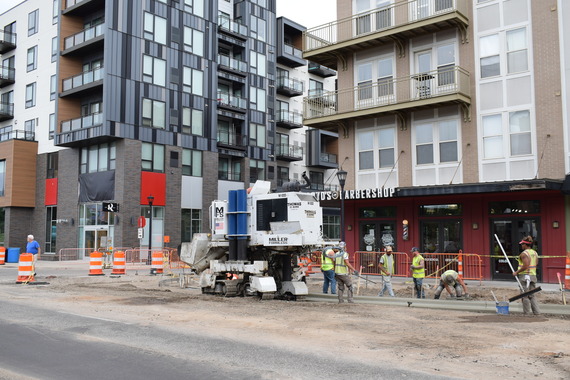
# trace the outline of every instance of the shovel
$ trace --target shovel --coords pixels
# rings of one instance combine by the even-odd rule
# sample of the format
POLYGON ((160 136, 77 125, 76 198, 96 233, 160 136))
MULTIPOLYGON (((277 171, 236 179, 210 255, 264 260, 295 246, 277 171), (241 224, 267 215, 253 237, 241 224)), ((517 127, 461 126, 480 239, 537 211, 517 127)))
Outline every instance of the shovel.
MULTIPOLYGON (((521 294, 518 295, 513 297, 509 298, 509 302, 512 302, 521 298, 523 298, 533 294, 542 290, 540 286, 533 289, 529 291, 525 291, 517 275, 515 278, 517 281, 521 294)), ((497 235, 495 234, 495 238, 508 264, 512 272, 516 272, 515 271, 502 245, 497 235)))
POLYGON ((562 284, 561 279, 561 274, 559 273, 557 273, 557 275, 559 283, 561 294, 562 294, 563 304, 566 305, 566 299, 562 284))

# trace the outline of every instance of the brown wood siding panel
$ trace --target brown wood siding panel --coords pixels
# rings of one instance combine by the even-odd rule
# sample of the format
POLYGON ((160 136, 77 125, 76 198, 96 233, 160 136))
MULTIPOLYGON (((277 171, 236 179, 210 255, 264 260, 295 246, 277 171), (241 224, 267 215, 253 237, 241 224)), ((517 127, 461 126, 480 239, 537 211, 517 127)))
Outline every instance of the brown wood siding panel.
POLYGON ((17 140, 10 140, 0 145, 0 159, 6 159, 6 175, 5 196, 0 198, 0 207, 34 207, 36 195, 36 163, 38 146, 36 142, 23 141, 17 140))
POLYGON ((57 133, 60 133, 61 122, 67 120, 78 118, 81 116, 81 106, 80 99, 60 98, 58 102, 58 120, 56 130, 57 133))

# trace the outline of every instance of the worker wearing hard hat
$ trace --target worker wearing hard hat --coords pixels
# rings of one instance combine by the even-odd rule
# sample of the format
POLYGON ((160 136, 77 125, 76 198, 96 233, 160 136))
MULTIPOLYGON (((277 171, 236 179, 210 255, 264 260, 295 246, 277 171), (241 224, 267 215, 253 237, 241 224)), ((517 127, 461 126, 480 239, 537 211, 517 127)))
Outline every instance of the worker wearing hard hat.
MULTIPOLYGON (((513 272, 513 276, 518 276, 520 282, 525 285, 525 289, 527 292, 536 288, 537 276, 538 254, 532 247, 534 243, 532 236, 527 236, 519 242, 523 250, 517 259, 519 265, 516 271, 513 272)), ((522 297, 523 311, 524 314, 530 314, 531 310, 534 315, 540 315, 540 310, 535 293, 528 296, 523 298, 522 297)))
POLYGON ((452 270, 447 270, 441 275, 441 279, 439 285, 434 294, 434 299, 439 299, 444 287, 447 291, 451 297, 456 297, 458 298, 463 296, 468 297, 468 293, 467 288, 463 280, 456 271, 452 270), (455 295, 454 295, 451 288, 455 288, 455 295))
POLYGON ((382 275, 383 285, 382 289, 377 296, 383 296, 385 291, 387 290, 390 296, 393 297, 395 296, 393 291, 391 279, 394 272, 395 267, 394 262, 394 258, 391 246, 386 246, 386 252, 381 256, 379 264, 379 268, 382 275))
POLYGON ((339 248, 340 252, 335 259, 335 275, 337 282, 337 291, 339 303, 343 303, 344 301, 343 297, 345 285, 347 289, 348 303, 353 303, 353 291, 352 280, 350 274, 351 273, 358 275, 358 271, 350 264, 349 260, 349 256, 345 249, 346 247, 345 242, 339 242, 339 248))
POLYGON ((331 289, 331 294, 336 294, 336 288, 337 282, 335 278, 334 261, 334 256, 337 254, 333 248, 328 248, 323 251, 321 258, 321 270, 323 274, 324 278, 323 287, 323 293, 328 294, 329 284, 331 289))
POLYGON ((412 271, 412 275, 417 298, 426 298, 423 290, 423 280, 425 277, 425 262, 419 251, 419 248, 413 247, 411 251, 413 255, 412 264, 410 268, 412 271))

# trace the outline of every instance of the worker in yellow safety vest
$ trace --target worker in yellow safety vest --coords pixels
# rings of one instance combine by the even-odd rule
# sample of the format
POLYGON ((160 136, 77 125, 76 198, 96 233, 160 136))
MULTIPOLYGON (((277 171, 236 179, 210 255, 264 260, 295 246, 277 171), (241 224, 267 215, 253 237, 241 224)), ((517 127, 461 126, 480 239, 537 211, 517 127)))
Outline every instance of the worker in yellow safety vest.
POLYGON ((343 295, 345 287, 345 285, 347 289, 348 303, 353 303, 353 287, 352 283, 351 274, 359 275, 358 271, 350 264, 349 259, 349 255, 345 250, 346 244, 342 240, 339 244, 340 252, 341 254, 335 257, 335 277, 337 281, 337 291, 339 303, 344 303, 343 295))
POLYGON ((426 298, 423 290, 423 280, 425 277, 425 262, 419 251, 419 248, 413 247, 411 251, 414 255, 411 267, 413 280, 417 298, 426 298))
POLYGON ((446 270, 441 276, 440 283, 434 294, 434 299, 439 299, 444 287, 452 298, 459 298, 464 296, 468 298, 468 293, 467 288, 463 280, 456 271, 452 270, 446 270), (454 295, 451 289, 454 288, 456 293, 454 295))
POLYGON ((331 289, 331 294, 336 294, 336 283, 334 267, 334 259, 333 259, 337 252, 332 248, 328 248, 323 251, 321 258, 321 270, 323 274, 324 278, 323 287, 323 293, 328 294, 329 284, 331 289))
MULTIPOLYGON (((533 244, 533 239, 531 236, 527 236, 519 242, 523 250, 517 259, 519 265, 517 270, 513 272, 513 276, 517 276, 525 288, 525 291, 529 291, 536 288, 537 277, 538 253, 532 248, 533 244)), ((534 293, 526 297, 522 298, 523 310, 523 314, 530 314, 532 309, 533 315, 540 315, 540 311, 537 299, 534 293)))
POLYGON ((387 290, 390 296, 393 297, 395 296, 393 289, 391 280, 394 273, 395 265, 394 261, 393 250, 391 246, 386 246, 385 253, 381 256, 379 264, 379 268, 382 276, 383 285, 382 289, 377 296, 383 296, 386 290, 387 290))

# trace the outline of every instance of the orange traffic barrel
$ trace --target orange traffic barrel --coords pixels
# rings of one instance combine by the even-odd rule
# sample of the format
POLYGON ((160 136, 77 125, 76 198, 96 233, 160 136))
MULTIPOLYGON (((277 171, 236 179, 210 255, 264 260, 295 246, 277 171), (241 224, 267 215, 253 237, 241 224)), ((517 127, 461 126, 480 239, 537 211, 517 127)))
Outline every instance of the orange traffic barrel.
POLYGON ((100 252, 95 251, 90 254, 89 276, 97 276, 104 275, 103 270, 102 272, 103 264, 103 254, 100 252))
POLYGON ((156 251, 152 252, 152 258, 151 265, 150 274, 163 274, 163 253, 160 251, 156 251))
POLYGON ((116 275, 122 275, 126 274, 126 267, 125 252, 123 251, 118 251, 114 253, 113 258, 113 269, 111 274, 116 275))
POLYGON ((5 263, 6 250, 5 247, 0 247, 0 265, 4 265, 5 263))
POLYGON ((24 253, 19 256, 18 278, 16 282, 17 284, 33 282, 35 280, 34 275, 33 254, 29 253, 24 253))
POLYGON ((570 253, 567 253, 566 261, 565 276, 565 280, 564 287, 567 291, 570 290, 570 253))

